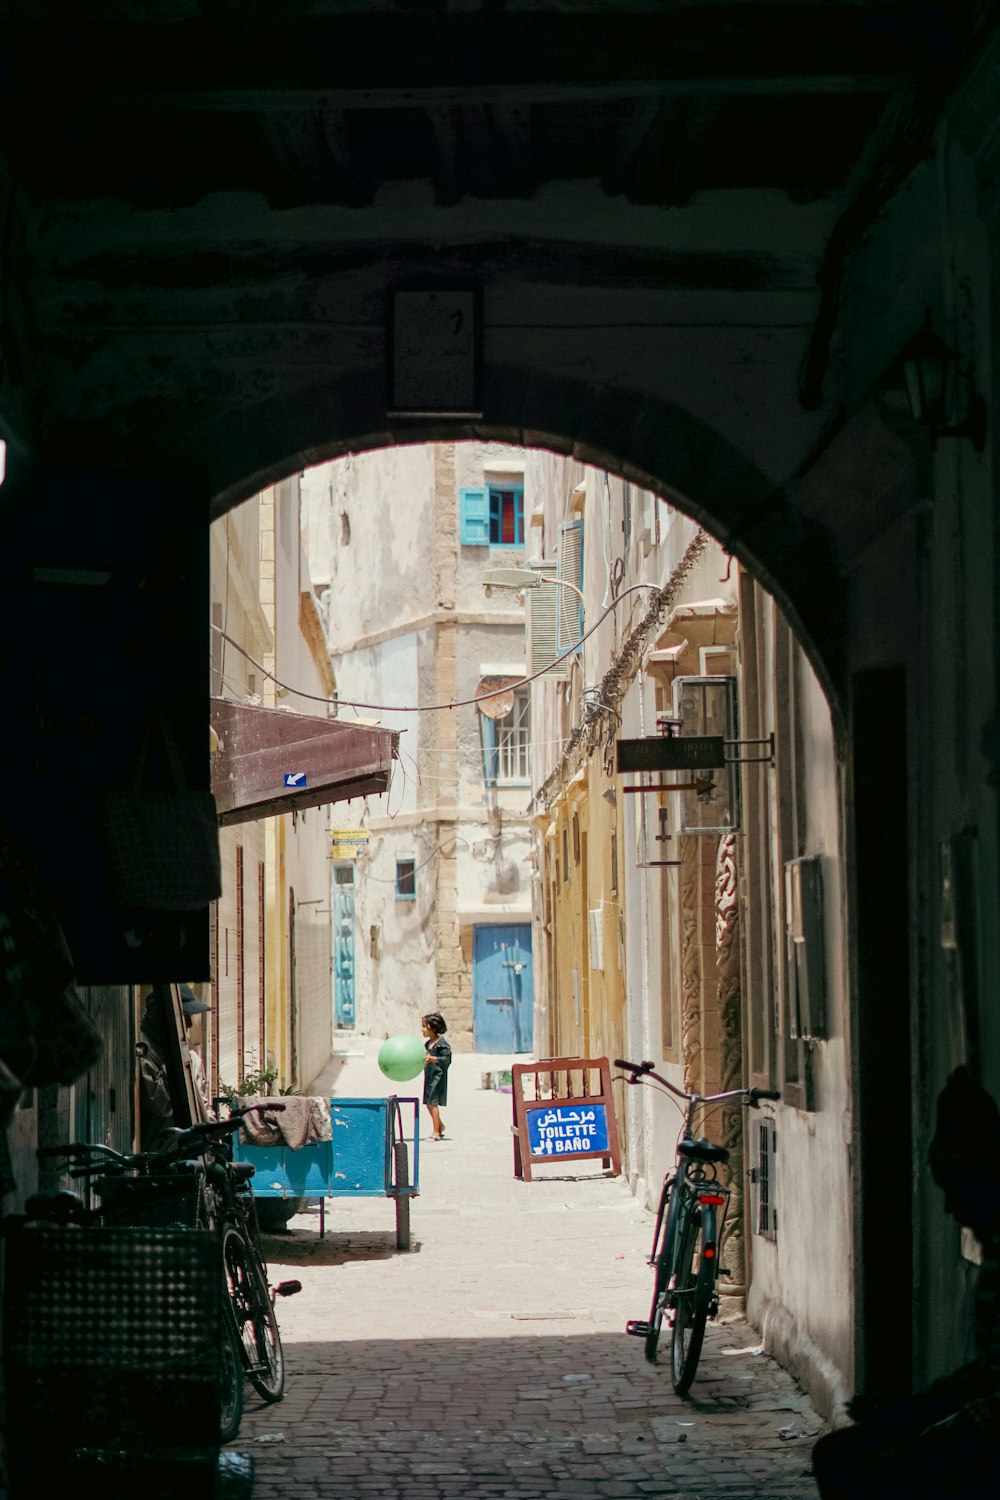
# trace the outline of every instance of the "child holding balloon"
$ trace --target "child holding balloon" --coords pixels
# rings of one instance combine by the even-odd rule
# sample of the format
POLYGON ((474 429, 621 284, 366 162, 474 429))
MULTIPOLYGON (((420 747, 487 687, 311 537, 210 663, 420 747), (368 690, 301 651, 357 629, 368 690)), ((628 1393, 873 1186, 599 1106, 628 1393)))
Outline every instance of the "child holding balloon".
POLYGON ((452 1054, 450 1044, 443 1038, 447 1028, 443 1017, 438 1013, 430 1013, 422 1017, 422 1028, 425 1039, 425 1048, 423 1101, 431 1117, 434 1141, 444 1139, 443 1123, 440 1114, 440 1106, 447 1104, 447 1073, 450 1066, 452 1054))

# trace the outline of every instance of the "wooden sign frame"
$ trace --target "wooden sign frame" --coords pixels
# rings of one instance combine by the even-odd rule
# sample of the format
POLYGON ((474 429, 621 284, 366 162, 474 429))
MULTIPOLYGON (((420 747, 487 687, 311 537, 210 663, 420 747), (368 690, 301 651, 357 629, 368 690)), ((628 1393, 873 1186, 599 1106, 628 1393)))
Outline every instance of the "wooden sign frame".
POLYGON ((599 1158, 614 1177, 621 1174, 620 1148, 611 1085, 610 1063, 607 1057, 597 1058, 564 1057, 543 1060, 530 1064, 514 1064, 512 1068, 513 1105, 514 1177, 530 1182, 534 1166, 599 1158), (540 1153, 531 1151, 531 1116, 540 1111, 567 1110, 577 1113, 590 1107, 603 1107, 607 1131, 607 1144, 592 1150, 574 1148, 561 1153, 540 1153), (525 1096, 525 1078, 534 1078, 534 1096, 525 1096), (542 1096, 542 1079, 547 1081, 548 1094, 542 1096), (596 1074, 599 1086, 594 1089, 591 1079, 596 1074))

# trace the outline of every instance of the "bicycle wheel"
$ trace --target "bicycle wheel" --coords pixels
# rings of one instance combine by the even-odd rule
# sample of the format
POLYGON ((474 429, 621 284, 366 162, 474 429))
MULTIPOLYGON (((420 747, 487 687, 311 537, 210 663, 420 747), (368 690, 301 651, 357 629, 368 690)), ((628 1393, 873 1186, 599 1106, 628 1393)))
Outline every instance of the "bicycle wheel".
POLYGON ((664 1295, 667 1285, 668 1269, 664 1261, 665 1238, 665 1219, 671 1185, 666 1181, 662 1189, 656 1224, 656 1229, 652 1258, 655 1266, 654 1277, 654 1291, 644 1344, 645 1356, 648 1362, 656 1363, 660 1332, 664 1310, 664 1295))
POLYGON ((224 1443, 233 1440, 239 1431, 242 1419, 244 1399, 244 1375, 240 1339, 230 1304, 227 1300, 223 1308, 223 1332, 221 1362, 221 1402, 220 1441, 224 1443))
POLYGON ((674 1388, 678 1395, 685 1395, 692 1384, 700 1357, 713 1287, 715 1262, 703 1261, 700 1256, 701 1225, 698 1217, 690 1217, 684 1227, 684 1237, 677 1263, 679 1269, 677 1281, 672 1295, 674 1314, 671 1348, 671 1371, 674 1388))
POLYGON ((283 1393, 285 1370, 280 1334, 265 1273, 259 1260, 237 1226, 228 1225, 223 1240, 224 1263, 230 1300, 238 1329, 244 1370, 251 1383, 265 1401, 271 1403, 280 1400, 283 1393))

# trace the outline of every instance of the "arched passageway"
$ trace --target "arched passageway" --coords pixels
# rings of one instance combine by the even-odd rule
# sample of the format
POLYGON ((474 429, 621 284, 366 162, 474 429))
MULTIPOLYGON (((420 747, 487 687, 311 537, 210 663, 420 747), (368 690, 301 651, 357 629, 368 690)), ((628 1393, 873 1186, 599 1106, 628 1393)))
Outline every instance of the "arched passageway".
MULTIPOLYGON (((848 916, 855 1105, 842 1121, 843 1154, 869 1153, 854 1184, 859 1205, 890 1179, 915 1225, 906 1362, 922 1380, 957 1362, 971 1267, 924 1166, 934 1098, 950 1068, 965 1060, 995 1093, 1000 1086, 1000 1020, 989 998, 1000 977, 995 475, 992 438, 966 423, 981 395, 993 414, 996 358, 987 310, 995 300, 996 21, 992 9, 831 6, 597 6, 582 19, 555 4, 412 16, 380 6, 264 31, 249 0, 241 37, 201 16, 173 26, 63 33, 25 21, 4 38, 4 427, 10 454, 2 507, 5 818, 36 854, 66 916, 83 978, 147 977, 206 968, 207 932, 201 918, 132 921, 108 908, 96 830, 97 796, 122 777, 152 697, 168 699, 192 784, 205 784, 205 522, 263 479, 351 446, 479 434, 576 453, 681 501, 781 599, 823 681, 835 717, 844 783, 846 874, 837 896, 848 916), (394 294, 416 285, 477 290, 482 308, 481 417, 441 421, 390 417, 394 294), (900 355, 929 311, 957 358, 954 408, 913 417, 900 380, 900 355), (882 1091, 884 1057, 893 1058, 893 1094, 882 1091)), ((896 1288, 880 1283, 874 1231, 853 1265, 862 1304, 855 1373, 890 1350, 896 1288)))

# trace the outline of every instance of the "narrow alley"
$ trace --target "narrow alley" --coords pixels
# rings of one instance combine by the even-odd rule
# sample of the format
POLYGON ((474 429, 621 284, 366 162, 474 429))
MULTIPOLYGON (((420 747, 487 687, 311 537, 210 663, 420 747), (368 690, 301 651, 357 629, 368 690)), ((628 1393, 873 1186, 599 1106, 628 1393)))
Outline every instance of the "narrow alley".
MULTIPOLYGON (((510 1064, 507 1058, 455 1054, 443 1143, 420 1140, 420 1197, 413 1202, 411 1252, 396 1250, 392 1204, 380 1198, 329 1202, 323 1241, 316 1203, 291 1221, 291 1233, 267 1236, 272 1278, 299 1277, 303 1294, 278 1304, 289 1375, 283 1402, 267 1408, 247 1389, 247 1411, 234 1450, 252 1453, 256 1468, 255 1500, 394 1500, 531 1500, 670 1495, 689 1500, 814 1497, 810 1448, 823 1425, 794 1381, 759 1349, 756 1332, 742 1320, 711 1327, 692 1397, 682 1401, 672 1390, 667 1367, 646 1364, 641 1344, 623 1333, 627 1318, 646 1316, 651 1283, 646 1261, 652 1221, 621 1180, 604 1177, 593 1161, 522 1184, 513 1178, 509 1094, 481 1088, 483 1071, 510 1064)), ((391 1088, 376 1067, 377 1043, 345 1039, 346 1051, 318 1086, 343 1098, 382 1096, 391 1088)))

